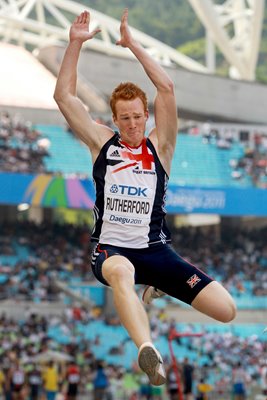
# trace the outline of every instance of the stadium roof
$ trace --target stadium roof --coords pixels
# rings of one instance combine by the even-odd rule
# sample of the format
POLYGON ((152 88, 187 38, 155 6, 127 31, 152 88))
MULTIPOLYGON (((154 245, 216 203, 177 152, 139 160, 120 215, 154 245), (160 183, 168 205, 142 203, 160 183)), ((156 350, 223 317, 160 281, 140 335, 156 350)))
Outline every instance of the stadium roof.
MULTIPOLYGON (((149 51, 152 56, 161 61, 163 65, 177 65, 192 71, 206 73, 216 73, 216 46, 221 51, 230 66, 229 73, 231 78, 255 81, 255 70, 258 58, 265 4, 264 0, 248 1, 226 0, 219 5, 212 0, 188 0, 205 28, 206 32, 206 66, 140 31, 131 27, 135 37, 149 51)), ((16 42, 21 45, 30 44, 35 47, 40 48, 53 45, 58 45, 68 41, 68 34, 70 25, 77 14, 86 9, 92 12, 91 29, 100 28, 102 32, 97 37, 85 43, 85 47, 119 57, 132 57, 131 52, 115 44, 119 36, 119 28, 120 22, 104 14, 73 1, 69 0, 0 0, 0 36, 6 42, 16 42)))
POLYGON ((39 108, 51 110, 57 109, 57 106, 53 99, 53 93, 56 81, 55 77, 30 53, 26 50, 24 48, 4 43, 0 43, 0 57, 1 61, 0 66, 0 104, 5 106, 9 105, 17 107, 39 108))

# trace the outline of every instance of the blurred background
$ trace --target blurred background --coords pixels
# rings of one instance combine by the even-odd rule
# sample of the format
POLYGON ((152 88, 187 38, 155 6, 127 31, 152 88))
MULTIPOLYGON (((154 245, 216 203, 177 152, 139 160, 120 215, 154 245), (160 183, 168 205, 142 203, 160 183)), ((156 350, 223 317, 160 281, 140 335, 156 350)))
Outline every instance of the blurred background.
MULTIPOLYGON (((267 0, 169 0, 158 2, 151 0, 91 0, 83 1, 53 0, 0 0, 0 322, 0 398, 11 399, 173 399, 185 400, 250 399, 263 400, 267 398, 266 320, 267 314, 267 0), (154 125, 152 104, 155 90, 128 51, 115 45, 119 32, 120 17, 124 7, 129 7, 129 24, 134 35, 169 73, 175 83, 179 117, 179 130, 167 197, 167 221, 172 233, 173 245, 181 255, 221 282, 235 298, 238 310, 236 320, 229 324, 218 323, 167 296, 157 300, 147 310, 150 317, 153 340, 165 359, 168 370, 168 383, 159 389, 150 386, 136 364, 137 350, 116 317, 110 290, 95 281, 90 266, 90 234, 93 224, 94 187, 92 180, 92 162, 88 151, 66 124, 53 99, 56 78, 68 39, 69 28, 76 15, 87 8, 91 13, 91 29, 101 27, 101 34, 84 45, 79 64, 78 94, 95 119, 114 128, 108 104, 111 91, 119 82, 130 80, 140 85, 148 93, 150 112, 147 131, 154 125), (246 395, 236 393, 237 385, 246 387, 246 395), (183 391, 192 382, 191 394, 183 391)), ((141 297, 143 287, 137 287, 141 297)))

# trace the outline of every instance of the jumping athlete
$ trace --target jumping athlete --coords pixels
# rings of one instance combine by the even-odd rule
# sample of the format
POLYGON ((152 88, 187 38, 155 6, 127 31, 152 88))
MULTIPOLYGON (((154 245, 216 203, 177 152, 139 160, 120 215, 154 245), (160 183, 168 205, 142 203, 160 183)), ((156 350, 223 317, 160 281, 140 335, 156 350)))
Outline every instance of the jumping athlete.
POLYGON ((114 123, 118 130, 117 133, 108 127, 95 122, 76 94, 77 66, 81 49, 84 42, 93 38, 100 30, 89 31, 90 15, 88 11, 81 12, 70 28, 69 42, 62 63, 55 90, 54 97, 69 126, 89 148, 92 156, 96 198, 94 210, 95 224, 92 234, 92 240, 97 243, 92 255, 92 268, 97 280, 113 288, 114 304, 121 322, 138 348, 138 362, 140 367, 148 376, 152 385, 162 385, 166 379, 161 355, 151 342, 149 322, 144 307, 135 290, 135 284, 144 284, 148 286, 143 300, 148 303, 154 298, 165 293, 193 306, 197 310, 219 321, 230 322, 236 315, 235 305, 229 293, 217 282, 178 255, 170 246, 170 234, 165 223, 165 203, 168 180, 177 137, 177 109, 174 92, 174 84, 163 68, 159 65, 133 37, 128 26, 128 11, 126 8, 121 16, 120 37, 116 44, 130 50, 139 62, 156 89, 154 104, 155 127, 145 137, 146 123, 149 115, 147 97, 141 88, 131 82, 122 82, 114 90, 111 96, 110 103, 114 123))

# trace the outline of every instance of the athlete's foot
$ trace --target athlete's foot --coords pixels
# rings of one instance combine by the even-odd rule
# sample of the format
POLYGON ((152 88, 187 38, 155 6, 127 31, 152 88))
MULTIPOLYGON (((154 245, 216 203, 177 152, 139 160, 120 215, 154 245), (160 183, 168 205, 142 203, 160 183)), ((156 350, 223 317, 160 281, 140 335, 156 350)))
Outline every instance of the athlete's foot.
POLYGON ((142 371, 144 371, 147 375, 151 384, 157 386, 163 385, 166 381, 166 374, 164 369, 162 357, 151 342, 147 342, 143 344, 139 347, 138 359, 138 363, 142 371))
POLYGON ((146 286, 146 287, 143 293, 142 298, 143 303, 147 305, 150 304, 153 300, 161 297, 165 295, 166 293, 152 286, 146 286))

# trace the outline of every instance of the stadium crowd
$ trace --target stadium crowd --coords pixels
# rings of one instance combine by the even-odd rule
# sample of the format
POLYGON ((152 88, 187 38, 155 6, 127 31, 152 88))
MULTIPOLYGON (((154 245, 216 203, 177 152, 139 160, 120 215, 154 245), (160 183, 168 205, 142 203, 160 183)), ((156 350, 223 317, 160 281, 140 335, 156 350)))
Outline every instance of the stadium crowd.
MULTIPOLYGON (((189 339, 178 338, 177 343, 185 348, 185 353, 195 352, 198 356, 193 360, 179 359, 179 364, 175 369, 170 356, 165 360, 168 367, 168 383, 162 388, 151 387, 135 363, 129 368, 124 365, 106 364, 99 358, 95 349, 105 341, 105 330, 101 331, 93 340, 87 339, 79 328, 89 326, 93 321, 102 320, 105 326, 118 325, 117 319, 107 319, 99 307, 87 308, 68 305, 62 316, 41 316, 31 310, 17 322, 5 314, 0 317, 0 397, 10 400, 64 399, 75 400, 77 391, 87 399, 126 400, 146 399, 157 400, 174 399, 185 384, 185 368, 191 374, 193 395, 185 400, 226 399, 231 393, 237 376, 243 376, 243 383, 250 394, 256 389, 263 394, 267 389, 266 341, 254 335, 243 337, 233 332, 212 332, 204 324, 201 331, 204 336, 189 339), (50 333, 56 326, 68 339, 66 344, 56 340, 50 333), (177 373, 179 377, 180 389, 177 381, 177 373), (206 360, 204 364, 199 359, 206 360)), ((65 296, 61 294, 55 284, 56 279, 69 284, 75 279, 81 282, 95 282, 90 267, 90 227, 46 222, 39 224, 28 221, 21 221, 14 224, 2 222, 0 228, 0 300, 12 298, 19 303, 22 298, 37 303, 43 301, 64 301, 65 296)), ((216 226, 208 228, 186 227, 172 228, 173 245, 181 255, 221 282, 233 295, 241 297, 246 293, 253 298, 267 295, 267 228, 247 228, 221 224, 220 229, 216 226)), ((0 115, 0 170, 4 172, 45 173, 44 157, 49 156, 49 141, 30 124, 3 111, 0 115)), ((255 186, 264 188, 267 168, 266 161, 267 148, 265 135, 260 135, 251 148, 248 143, 244 155, 233 166, 234 170, 250 175, 255 186)), ((170 332, 182 329, 175 321, 169 319, 165 307, 151 317, 151 327, 154 341, 160 338, 168 339, 170 332)), ((232 137, 215 137, 216 143, 223 151, 231 147, 232 137)), ((124 355, 126 343, 122 342, 110 350, 113 355, 124 355)), ((207 137, 204 131, 203 138, 209 145, 215 136, 207 137)), ((188 325, 185 330, 194 332, 194 326, 188 325)))
POLYGON ((41 132, 35 129, 30 122, 25 122, 21 116, 17 115, 11 117, 8 112, 2 111, 0 114, 0 170, 4 172, 36 173, 41 173, 46 172, 43 160, 44 156, 48 155, 49 144, 47 139, 43 138, 41 132))
MULTIPOLYGON (((192 395, 189 399, 227 399, 232 390, 236 368, 241 368, 247 373, 245 382, 247 393, 259 392, 259 388, 264 388, 264 377, 266 380, 266 361, 264 355, 267 349, 267 343, 254 335, 245 338, 229 333, 208 332, 203 324, 202 330, 205 335, 188 340, 178 339, 187 353, 194 351, 199 355, 193 362, 186 358, 181 360, 177 354, 179 364, 173 364, 171 357, 165 358, 168 368, 168 379, 165 387, 155 388, 150 385, 135 363, 130 368, 117 364, 108 364, 97 358, 96 348, 107 340, 104 328, 94 340, 85 339, 79 326, 88 326, 95 320, 102 319, 107 327, 111 322, 115 326, 116 321, 109 321, 95 309, 80 308, 77 314, 77 306, 67 308, 61 316, 41 316, 31 309, 17 322, 3 314, 0 319, 0 366, 0 392, 7 399, 70 399, 76 398, 75 394, 77 389, 80 398, 97 399, 121 400, 146 399, 162 400, 176 398, 179 387, 183 390, 185 379, 190 379, 192 395), (63 344, 55 340, 49 333, 50 327, 59 327, 64 333, 68 332, 69 341, 63 344), (201 391, 211 392, 212 397, 201 397, 201 391), (201 366, 198 361, 205 354, 207 361, 201 366), (70 393, 69 383, 75 384, 75 393, 70 393), (212 375, 214 384, 209 383, 212 375), (172 372, 176 368, 174 377, 172 372), (177 384, 177 372, 179 377, 177 384), (173 398, 171 393, 176 394, 173 398)), ((153 329, 157 329, 157 334, 165 336, 174 326, 174 321, 168 320, 167 313, 162 309, 151 321, 153 329)), ((186 331, 193 331, 194 327, 188 324, 186 331)))
MULTIPOLYGON (((150 385, 135 363, 131 367, 126 369, 123 365, 105 363, 96 357, 95 349, 106 340, 105 333, 100 334, 93 340, 89 340, 84 337, 79 329, 79 325, 89 326, 96 319, 102 319, 107 326, 110 322, 96 310, 88 310, 81 308, 79 313, 74 308, 68 307, 62 316, 42 317, 30 310, 21 319, 19 323, 4 315, 0 318, 0 341, 1 345, 0 364, 0 390, 5 399, 52 399, 57 395, 57 399, 71 399, 76 398, 69 388, 70 383, 74 384, 80 396, 85 395, 87 399, 106 399, 113 400, 148 399, 161 400, 177 398, 179 382, 182 391, 185 383, 186 375, 190 375, 192 395, 189 399, 227 399, 231 392, 234 381, 234 375, 237 368, 244 370, 246 390, 249 394, 260 388, 264 389, 264 379, 266 379, 266 361, 264 357, 266 350, 266 341, 260 340, 254 335, 245 339, 229 333, 221 334, 208 332, 203 325, 204 336, 188 340, 178 339, 188 353, 194 351, 200 356, 206 355, 207 361, 204 365, 199 365, 197 359, 191 363, 187 357, 173 365, 170 357, 164 360, 168 367, 168 379, 165 387, 155 388, 150 385), (61 345, 49 336, 49 328, 59 326, 62 332, 68 332, 69 342, 61 345), (213 384, 209 383, 211 376, 216 377, 213 384), (201 392, 206 393, 206 397, 201 397, 201 392), (179 375, 179 379, 177 384, 177 370, 179 375), (212 397, 208 396, 207 392, 211 392, 212 397), (174 374, 174 365, 176 369, 174 374)), ((174 325, 174 321, 169 321, 162 310, 151 321, 153 330, 157 329, 157 335, 166 335, 174 325)), ((189 324, 186 329, 189 333, 193 328, 189 324)), ((111 324, 116 324, 113 319, 111 324)))
POLYGON ((75 276, 84 281, 92 279, 89 266, 88 228, 75 226, 68 224, 49 224, 45 223, 38 225, 28 221, 13 225, 5 224, 1 225, 0 242, 0 253, 2 257, 2 262, 0 256, 0 270, 2 278, 2 283, 0 287, 1 298, 14 298, 14 296, 27 299, 40 301, 45 300, 58 300, 58 291, 53 283, 55 279, 65 280, 70 282, 75 276), (26 250, 26 256, 20 256, 18 248, 26 250), (13 257, 18 258, 14 265, 10 265, 9 260, 13 257))
POLYGON ((238 159, 236 164, 235 169, 240 170, 241 175, 248 175, 252 178, 253 186, 261 188, 267 188, 267 135, 255 134, 254 138, 254 142, 253 146, 247 145, 245 149, 244 155, 238 159))
MULTIPOLYGON (((49 150, 51 144, 50 140, 29 121, 25 121, 21 115, 16 114, 11 116, 6 110, 0 113, 0 170, 4 172, 45 173, 61 173, 58 171, 51 171, 45 164, 45 157, 50 157, 49 150)), ((237 158, 231 160, 231 175, 233 179, 238 180, 245 177, 249 177, 253 186, 260 188, 267 188, 267 135, 263 132, 253 134, 253 140, 248 139, 242 143, 243 149, 243 155, 237 158)), ((219 130, 212 128, 212 124, 207 122, 202 125, 187 130, 188 133, 194 135, 201 135, 203 139, 203 144, 215 145, 219 149, 223 151, 229 150, 237 139, 233 136, 231 129, 227 128, 219 130)), ((96 117, 97 122, 114 128, 110 118, 96 117)), ((148 127, 154 124, 152 115, 147 123, 148 127)), ((69 127, 65 127, 67 132, 72 133, 69 127)))
POLYGON ((192 135, 201 135, 203 144, 213 146, 223 151, 231 150, 236 143, 242 144, 242 155, 230 160, 231 173, 231 177, 236 180, 240 180, 249 177, 253 186, 259 188, 267 188, 267 135, 266 131, 251 130, 251 132, 245 131, 245 139, 240 140, 239 136, 242 135, 242 131, 238 131, 238 128, 233 125, 232 128, 221 125, 220 130, 218 127, 214 127, 211 122, 207 121, 201 125, 198 125, 188 129, 188 133, 192 135))
MULTIPOLYGON (((23 221, 12 225, 5 223, 1 224, 0 239, 0 291, 2 299, 17 296, 21 298, 40 300, 58 300, 59 296, 57 288, 53 284, 56 279, 68 283, 76 277, 78 280, 92 282, 94 278, 90 266, 90 234, 88 226, 75 226, 71 224, 43 223, 38 225, 33 222, 23 221), (14 266, 8 263, 15 256, 14 266), (24 256, 19 254, 24 248, 24 256)), ((267 248, 265 239, 267 235, 267 228, 250 229, 238 227, 221 227, 219 234, 217 225, 209 228, 191 227, 172 228, 173 244, 180 254, 212 276, 216 277, 234 295, 241 296, 245 293, 251 296, 267 296, 267 248)))
MULTIPOLYGON (((171 358, 165 360, 169 368, 169 380, 164 388, 154 388, 150 386, 135 364, 126 369, 124 365, 104 365, 94 350, 106 340, 104 328, 93 340, 86 339, 79 326, 89 326, 92 321, 101 320, 107 326, 120 324, 115 318, 109 319, 102 314, 102 309, 96 306, 89 310, 83 307, 71 306, 66 305, 66 311, 62 316, 42 317, 29 310, 28 315, 22 317, 19 324, 3 314, 0 323, 0 365, 2 365, 2 386, 8 400, 13 386, 9 383, 15 366, 19 364, 23 372, 23 385, 20 392, 28 395, 32 389, 30 381, 32 371, 38 370, 40 392, 44 397, 47 390, 45 384, 45 372, 49 362, 36 362, 43 353, 50 351, 65 355, 64 362, 56 363, 58 381, 54 391, 65 396, 68 390, 67 371, 70 361, 74 361, 79 370, 79 395, 93 396, 96 389, 94 385, 97 373, 104 374, 105 388, 98 391, 105 393, 107 399, 166 399, 167 393, 178 391, 177 374, 173 369, 171 358), (68 337, 67 343, 62 343, 48 333, 56 326, 62 334, 68 337)), ((2 280, 1 289, 2 298, 23 299, 32 300, 37 303, 44 300, 65 300, 54 285, 55 278, 70 283, 75 277, 92 283, 94 279, 89 266, 89 231, 87 226, 74 226, 70 224, 44 223, 39 225, 28 221, 22 221, 15 224, 2 223, 0 233, 0 260, 1 276, 7 276, 7 281, 2 280), (27 248, 26 259, 20 259, 13 265, 7 265, 7 259, 14 257, 23 248, 27 248)), ((226 287, 241 296, 247 290, 246 281, 252 282, 251 296, 266 295, 267 285, 267 249, 265 240, 267 228, 248 229, 221 224, 220 231, 216 226, 207 228, 185 227, 173 228, 173 242, 181 254, 210 274, 218 276, 226 287)), ((211 399, 226 398, 231 392, 234 371, 242 366, 248 377, 245 383, 249 392, 262 386, 262 375, 266 368, 264 355, 267 349, 266 341, 254 335, 243 337, 234 332, 211 332, 204 324, 201 330, 203 336, 189 339, 178 337, 177 342, 185 348, 185 353, 195 352, 199 358, 190 362, 193 366, 194 398, 206 398, 197 396, 199 386, 210 392, 211 399), (215 377, 215 381, 210 381, 211 376, 215 377), (203 357, 207 361, 199 363, 203 357)), ((167 340, 170 332, 185 329, 169 318, 164 307, 151 317, 153 341, 163 337, 167 340)), ((126 342, 123 342, 109 350, 111 354, 124 355, 126 342)), ((179 360, 178 371, 182 382, 183 377, 182 368, 184 360, 179 360)), ((194 326, 187 325, 186 332, 194 332, 194 326)))

